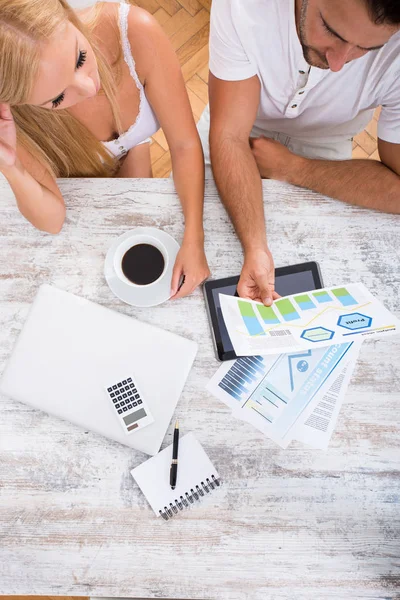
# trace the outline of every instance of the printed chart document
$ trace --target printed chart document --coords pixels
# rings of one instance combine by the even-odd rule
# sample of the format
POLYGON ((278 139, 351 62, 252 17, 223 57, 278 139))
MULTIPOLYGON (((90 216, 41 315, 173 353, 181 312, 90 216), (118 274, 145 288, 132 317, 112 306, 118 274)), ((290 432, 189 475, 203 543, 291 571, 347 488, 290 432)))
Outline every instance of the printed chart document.
POLYGON ((323 347, 333 343, 337 344, 379 335, 383 336, 400 332, 400 321, 385 308, 367 289, 363 284, 359 283, 288 296, 275 301, 271 307, 266 307, 260 303, 231 296, 220 294, 220 300, 223 317, 234 349, 238 356, 248 356, 274 354, 282 352, 290 352, 323 347))
POLYGON ((328 447, 330 439, 334 430, 343 401, 356 363, 354 361, 346 365, 333 382, 331 386, 323 395, 308 418, 303 422, 299 422, 292 433, 293 439, 318 449, 324 450, 328 447))
POLYGON ((346 390, 357 359, 361 343, 350 342, 343 344, 337 344, 322 348, 272 356, 255 356, 241 358, 222 365, 206 387, 209 391, 231 408, 233 416, 251 424, 285 449, 293 438, 318 448, 326 448, 335 425, 346 390))

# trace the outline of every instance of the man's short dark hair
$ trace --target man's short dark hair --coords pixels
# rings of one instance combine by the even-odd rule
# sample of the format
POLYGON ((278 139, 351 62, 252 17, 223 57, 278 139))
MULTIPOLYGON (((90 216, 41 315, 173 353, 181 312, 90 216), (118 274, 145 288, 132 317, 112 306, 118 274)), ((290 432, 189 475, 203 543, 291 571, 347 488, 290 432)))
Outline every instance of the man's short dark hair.
POLYGON ((377 24, 383 24, 396 25, 400 24, 400 4, 399 0, 367 0, 368 8, 371 15, 373 21, 377 24))

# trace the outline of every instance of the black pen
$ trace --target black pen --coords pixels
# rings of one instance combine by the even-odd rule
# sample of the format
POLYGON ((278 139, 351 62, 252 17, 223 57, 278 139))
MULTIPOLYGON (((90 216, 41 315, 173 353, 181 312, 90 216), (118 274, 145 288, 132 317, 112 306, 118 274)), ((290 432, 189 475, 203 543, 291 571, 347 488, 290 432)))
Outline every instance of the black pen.
POLYGON ((176 486, 177 477, 178 463, 178 457, 179 435, 179 425, 177 419, 175 426, 173 442, 173 446, 172 461, 170 469, 170 485, 172 490, 174 490, 176 486))

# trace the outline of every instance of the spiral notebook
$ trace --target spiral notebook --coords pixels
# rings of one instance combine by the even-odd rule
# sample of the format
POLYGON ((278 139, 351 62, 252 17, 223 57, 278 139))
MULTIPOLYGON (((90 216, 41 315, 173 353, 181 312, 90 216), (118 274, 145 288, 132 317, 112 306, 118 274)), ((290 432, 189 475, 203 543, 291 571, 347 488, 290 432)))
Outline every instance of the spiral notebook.
POLYGON ((166 521, 178 513, 194 504, 220 486, 220 477, 201 445, 191 432, 180 438, 179 445, 177 485, 174 491, 170 488, 169 478, 172 455, 172 444, 153 457, 143 463, 130 472, 141 489, 157 517, 162 516, 166 521))

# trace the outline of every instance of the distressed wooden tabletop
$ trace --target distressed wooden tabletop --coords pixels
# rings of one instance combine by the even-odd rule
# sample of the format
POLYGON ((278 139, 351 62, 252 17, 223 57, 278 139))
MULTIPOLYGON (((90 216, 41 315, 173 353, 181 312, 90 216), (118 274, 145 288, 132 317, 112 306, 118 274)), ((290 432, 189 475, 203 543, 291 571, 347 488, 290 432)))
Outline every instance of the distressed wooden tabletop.
MULTIPOLYGON (((0 365, 2 371, 39 285, 46 282, 198 341, 199 352, 177 409, 182 432, 194 431, 224 480, 223 488, 205 502, 167 523, 155 518, 129 472, 145 459, 144 455, 4 397, 0 398, 0 594, 36 594, 232 600, 280 600, 400 598, 400 491, 399 486, 400 435, 400 337, 365 341, 328 451, 316 451, 296 442, 283 451, 249 425, 233 419, 227 407, 205 391, 205 385, 218 366, 213 353, 202 293, 198 289, 191 297, 150 309, 134 309, 114 298, 102 275, 106 251, 116 237, 136 225, 160 227, 181 241, 184 221, 170 180, 61 180, 60 185, 68 207, 67 223, 58 237, 37 232, 21 218, 6 184, 0 181, 0 365)), ((359 209, 269 180, 263 183, 269 238, 277 267, 315 259, 319 261, 326 286, 361 281, 400 317, 399 217, 359 209)), ((241 250, 212 183, 208 181, 205 202, 206 251, 214 278, 240 272, 241 250)), ((162 446, 172 443, 171 426, 162 446)))

